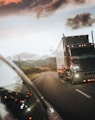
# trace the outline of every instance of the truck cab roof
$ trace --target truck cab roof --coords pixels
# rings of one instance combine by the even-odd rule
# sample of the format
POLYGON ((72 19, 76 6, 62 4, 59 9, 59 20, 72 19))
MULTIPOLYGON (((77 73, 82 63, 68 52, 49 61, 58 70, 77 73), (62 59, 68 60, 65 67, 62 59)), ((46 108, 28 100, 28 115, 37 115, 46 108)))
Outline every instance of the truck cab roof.
POLYGON ((89 35, 82 35, 78 36, 69 36, 61 38, 63 39, 63 45, 66 46, 72 44, 78 44, 89 43, 88 36, 89 35))

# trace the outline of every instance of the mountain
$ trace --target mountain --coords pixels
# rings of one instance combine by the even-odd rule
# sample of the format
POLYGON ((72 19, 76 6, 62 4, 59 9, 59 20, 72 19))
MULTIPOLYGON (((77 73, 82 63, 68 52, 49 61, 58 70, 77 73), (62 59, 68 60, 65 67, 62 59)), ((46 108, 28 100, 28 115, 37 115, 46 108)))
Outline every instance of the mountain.
POLYGON ((19 60, 21 61, 17 60, 14 61, 20 68, 27 69, 42 68, 48 68, 52 70, 56 70, 56 58, 54 57, 50 57, 45 59, 31 60, 19 60))
POLYGON ((56 64, 56 60, 55 57, 49 57, 45 59, 40 59, 33 62, 32 65, 33 66, 48 66, 55 65, 56 64))
POLYGON ((29 60, 34 60, 32 61, 37 60, 41 59, 44 60, 50 57, 54 57, 54 54, 48 55, 39 56, 35 54, 23 52, 24 53, 17 54, 13 56, 9 57, 11 59, 15 61, 17 61, 22 60, 20 61, 24 60, 22 61, 29 60))
POLYGON ((11 57, 11 60, 16 63, 19 67, 25 71, 28 71, 26 70, 31 71, 31 69, 33 73, 34 69, 36 70, 40 69, 41 70, 45 69, 46 71, 46 69, 49 70, 56 70, 56 59, 54 55, 55 54, 51 55, 37 56, 36 54, 24 53, 19 53, 21 54, 17 54, 11 57))
POLYGON ((24 53, 17 54, 13 56, 12 55, 12 59, 16 61, 17 60, 35 60, 39 59, 40 56, 36 55, 37 54, 28 53, 24 52, 24 53))

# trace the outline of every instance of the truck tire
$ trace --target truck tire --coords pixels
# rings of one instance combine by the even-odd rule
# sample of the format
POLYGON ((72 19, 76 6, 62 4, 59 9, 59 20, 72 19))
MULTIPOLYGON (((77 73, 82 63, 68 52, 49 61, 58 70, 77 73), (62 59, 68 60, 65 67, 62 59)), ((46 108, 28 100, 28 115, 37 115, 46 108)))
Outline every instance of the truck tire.
POLYGON ((72 83, 73 85, 76 84, 75 80, 72 80, 72 83))
POLYGON ((71 78, 71 83, 73 84, 77 83, 76 82, 73 76, 74 73, 71 71, 70 70, 71 78))
POLYGON ((63 78, 63 75, 59 73, 58 74, 59 78, 63 78))
POLYGON ((67 80, 67 76, 65 71, 63 75, 63 80, 66 81, 67 80))

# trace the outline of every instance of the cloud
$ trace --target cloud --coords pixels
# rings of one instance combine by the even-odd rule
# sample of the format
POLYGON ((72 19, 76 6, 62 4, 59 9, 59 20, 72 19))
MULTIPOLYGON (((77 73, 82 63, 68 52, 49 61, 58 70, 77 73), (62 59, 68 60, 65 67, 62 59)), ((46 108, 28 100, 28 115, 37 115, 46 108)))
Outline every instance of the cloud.
POLYGON ((95 18, 92 17, 90 13, 82 13, 84 14, 79 14, 72 18, 68 18, 67 21, 67 26, 71 27, 73 29, 77 29, 84 26, 84 27, 91 26, 95 23, 95 18))
POLYGON ((64 6, 65 7, 67 7, 67 5, 72 3, 73 4, 77 4, 77 5, 81 4, 82 5, 88 2, 94 2, 91 0, 1 0, 0 3, 0 16, 12 15, 17 14, 26 14, 30 13, 28 14, 36 13, 38 17, 39 17, 45 14, 47 15, 48 13, 51 14, 51 13, 56 11, 58 9, 64 6))

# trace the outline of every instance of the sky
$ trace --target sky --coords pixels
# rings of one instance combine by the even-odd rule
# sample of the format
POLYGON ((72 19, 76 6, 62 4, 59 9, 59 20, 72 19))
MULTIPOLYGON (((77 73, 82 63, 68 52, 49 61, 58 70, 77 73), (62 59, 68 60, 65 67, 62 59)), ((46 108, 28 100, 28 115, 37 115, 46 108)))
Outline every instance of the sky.
POLYGON ((38 55, 50 55, 56 52, 57 47, 63 35, 63 34, 67 36, 73 35, 84 34, 89 34, 91 40, 91 32, 92 30, 95 37, 95 0, 0 0, 0 53, 4 56, 13 56, 16 54, 24 53, 28 53, 38 55))

